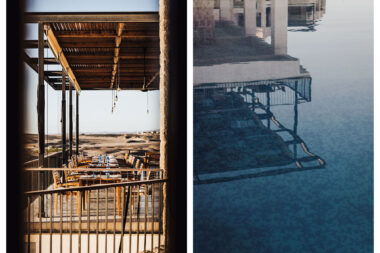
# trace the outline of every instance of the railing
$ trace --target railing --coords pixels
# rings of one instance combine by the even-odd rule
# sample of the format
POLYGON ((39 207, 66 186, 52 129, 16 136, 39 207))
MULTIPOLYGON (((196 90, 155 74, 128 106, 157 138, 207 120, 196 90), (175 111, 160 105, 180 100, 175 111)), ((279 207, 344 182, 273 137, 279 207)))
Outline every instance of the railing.
POLYGON ((161 252, 165 252, 165 244, 163 226, 163 186, 166 182, 165 178, 152 180, 103 184, 48 190, 29 191, 25 193, 27 204, 25 210, 25 232, 26 252, 161 252))
POLYGON ((154 168, 143 169, 127 168, 102 169, 98 168, 75 168, 71 169, 67 168, 59 168, 54 167, 50 168, 24 168, 26 179, 26 190, 31 191, 44 190, 53 187, 54 181, 52 174, 53 171, 59 171, 62 177, 65 175, 65 172, 74 171, 77 173, 91 174, 108 173, 112 174, 116 173, 121 175, 121 179, 144 180, 158 179, 162 179, 163 172, 162 169, 154 168))
MULTIPOLYGON (((27 179, 25 187, 26 191, 31 191, 36 190, 45 189, 54 182, 50 172, 46 170, 40 170, 39 172, 31 173, 27 173, 27 179)), ((56 152, 50 154, 44 158, 44 162, 45 166, 50 167, 62 167, 62 152, 56 152)), ((38 167, 38 159, 35 159, 24 163, 24 167, 38 167)))

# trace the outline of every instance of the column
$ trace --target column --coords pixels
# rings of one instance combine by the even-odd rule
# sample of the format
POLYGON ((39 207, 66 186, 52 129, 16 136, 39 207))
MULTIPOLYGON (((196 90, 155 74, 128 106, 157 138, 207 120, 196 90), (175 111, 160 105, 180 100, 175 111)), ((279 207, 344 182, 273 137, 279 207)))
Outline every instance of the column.
POLYGON ((232 21, 233 19, 233 0, 220 0, 220 15, 221 21, 232 21))
POLYGON ((79 94, 80 93, 76 92, 76 154, 79 155, 79 94))
POLYGON ((39 154, 39 167, 44 167, 45 136, 45 98, 44 75, 44 24, 39 22, 38 27, 38 78, 37 99, 37 103, 38 125, 38 132, 39 154))
POLYGON ((244 3, 244 8, 245 28, 245 35, 248 36, 256 36, 256 0, 245 0, 244 3))
POLYGON ((259 0, 260 5, 261 19, 261 27, 264 29, 266 26, 266 7, 265 0, 259 0))
POLYGON ((72 154, 73 140, 73 120, 72 103, 72 85, 70 82, 69 89, 69 158, 71 159, 72 154))
MULTIPOLYGON (((38 136, 39 150, 39 154, 38 167, 45 167, 44 159, 45 143, 45 131, 44 133, 45 127, 45 104, 44 69, 44 24, 39 22, 38 27, 38 78, 37 99, 37 103, 38 125, 38 136)), ((39 171, 38 186, 40 190, 44 189, 45 185, 45 174, 43 171, 39 171)), ((41 207, 40 212, 42 217, 45 217, 44 206, 44 201, 41 201, 41 207)))
POLYGON ((283 55, 287 54, 287 36, 288 14, 288 0, 272 0, 271 3, 271 43, 274 50, 274 55, 283 55))
POLYGON ((62 165, 67 163, 66 144, 66 74, 64 69, 62 69, 62 103, 61 114, 62 130, 61 134, 62 148, 62 165))

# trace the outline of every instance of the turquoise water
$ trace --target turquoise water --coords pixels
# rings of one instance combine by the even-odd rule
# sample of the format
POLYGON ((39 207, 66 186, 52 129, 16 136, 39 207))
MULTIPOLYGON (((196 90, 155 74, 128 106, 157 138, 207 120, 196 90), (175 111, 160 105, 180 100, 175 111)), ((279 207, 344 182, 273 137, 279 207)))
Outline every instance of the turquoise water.
MULTIPOLYGON (((212 132, 216 129, 221 129, 240 116, 217 113, 221 119, 218 126, 208 129, 195 129, 203 122, 211 121, 203 116, 207 103, 215 103, 215 98, 197 108, 197 102, 205 98, 195 98, 194 117, 194 155, 195 173, 214 169, 215 173, 200 173, 194 188, 194 252, 346 252, 373 252, 373 80, 372 5, 371 1, 327 1, 326 12, 323 17, 316 21, 315 31, 303 32, 288 27, 287 54, 298 59, 301 65, 309 72, 312 79, 311 88, 311 101, 301 101, 297 106, 298 117, 295 124, 295 104, 270 106, 270 111, 282 125, 293 131, 296 124, 296 133, 304 142, 310 151, 325 161, 324 167, 318 165, 306 170, 298 170, 294 163, 290 163, 285 166, 273 166, 265 160, 257 159, 258 153, 251 152, 252 156, 241 156, 241 160, 230 158, 237 151, 249 151, 267 144, 266 142, 253 141, 256 129, 250 122, 247 126, 253 140, 248 143, 243 135, 213 136, 207 137, 207 131, 212 132), (229 142, 221 149, 214 146, 206 147, 202 142, 217 143, 229 142), (223 162, 216 162, 218 168, 212 168, 213 163, 201 160, 203 155, 210 161, 218 158, 223 162), (283 168, 282 173, 262 173, 283 168), (220 182, 208 179, 222 178, 227 179, 220 182), (228 162, 235 162, 236 166, 224 165, 228 162)), ((215 112, 207 112, 208 117, 215 117, 215 112)), ((231 95, 227 93, 222 96, 225 100, 231 95)), ((242 74, 238 74, 235 81, 240 80, 242 74)), ((284 90, 286 94, 292 94, 292 90, 284 90)), ((276 146, 276 141, 272 141, 270 147, 276 146)), ((289 151, 294 154, 290 144, 289 151)), ((266 120, 262 120, 265 127, 266 120)))

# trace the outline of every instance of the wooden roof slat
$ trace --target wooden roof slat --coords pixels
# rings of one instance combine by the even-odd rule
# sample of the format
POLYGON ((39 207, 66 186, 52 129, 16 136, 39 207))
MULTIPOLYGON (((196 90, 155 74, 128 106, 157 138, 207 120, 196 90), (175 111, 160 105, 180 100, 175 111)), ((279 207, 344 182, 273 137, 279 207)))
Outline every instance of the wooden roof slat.
MULTIPOLYGON (((62 31, 56 32, 56 37, 59 38, 115 38, 115 36, 120 36, 115 33, 108 31, 104 31, 101 30, 97 31, 72 31, 68 32, 66 31, 62 31)), ((158 31, 129 31, 122 35, 121 36, 123 38, 141 39, 150 38, 158 38, 158 31)))

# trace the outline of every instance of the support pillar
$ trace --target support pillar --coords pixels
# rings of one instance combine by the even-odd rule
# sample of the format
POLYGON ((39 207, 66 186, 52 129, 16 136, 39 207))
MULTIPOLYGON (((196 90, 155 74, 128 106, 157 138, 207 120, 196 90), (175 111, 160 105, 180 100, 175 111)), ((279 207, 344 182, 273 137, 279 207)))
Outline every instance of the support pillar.
POLYGON ((245 28, 245 35, 248 36, 256 36, 256 0, 245 0, 244 3, 244 8, 245 28))
POLYGON ((275 55, 283 55, 287 54, 287 37, 288 15, 288 0, 271 0, 271 27, 272 25, 271 34, 271 42, 275 55))
POLYGON ((265 0, 258 0, 260 1, 260 5, 261 19, 261 27, 264 29, 266 26, 266 18, 267 20, 266 13, 266 7, 265 0))
MULTIPOLYGON (((295 82, 294 99, 294 122, 293 131, 295 135, 297 135, 298 121, 298 81, 295 82)), ((296 159, 297 155, 297 145, 295 142, 293 146, 294 159, 296 159)))
POLYGON ((186 216, 187 208, 186 193, 187 189, 186 172, 186 148, 187 134, 186 136, 187 122, 186 107, 186 95, 187 87, 179 84, 186 82, 186 29, 182 28, 186 26, 186 1, 168 0, 159 0, 159 7, 160 64, 160 168, 164 170, 164 177, 168 182, 164 184, 163 193, 163 230, 167 247, 164 251, 168 253, 180 252, 186 249, 187 240, 186 235, 186 227, 187 223, 186 216))
POLYGON ((233 21, 233 0, 220 0, 220 17, 221 21, 233 21))
POLYGON ((45 98, 44 75, 44 24, 39 22, 38 27, 38 74, 37 103, 38 125, 38 132, 39 154, 39 164, 38 162, 39 167, 44 167, 45 140, 45 98))
POLYGON ((62 70, 62 105, 61 118, 62 130, 61 134, 62 148, 62 164, 67 164, 66 142, 66 74, 63 68, 62 70))
POLYGON ((69 156, 70 160, 72 156, 73 138, 73 120, 72 103, 72 85, 70 82, 69 89, 69 156))
POLYGON ((321 0, 321 5, 322 13, 325 14, 326 6, 326 0, 321 0))
MULTIPOLYGON (((44 75, 44 23, 38 23, 38 78, 37 99, 37 103, 38 125, 38 136, 39 152, 38 167, 45 167, 44 159, 45 147, 45 98, 44 75)), ((38 178, 38 186, 40 190, 45 189, 45 173, 41 171, 38 178)), ((41 201, 41 207, 40 212, 42 217, 45 217, 44 206, 44 201, 41 201)))
POLYGON ((79 155, 79 94, 80 93, 76 92, 76 154, 79 155))

